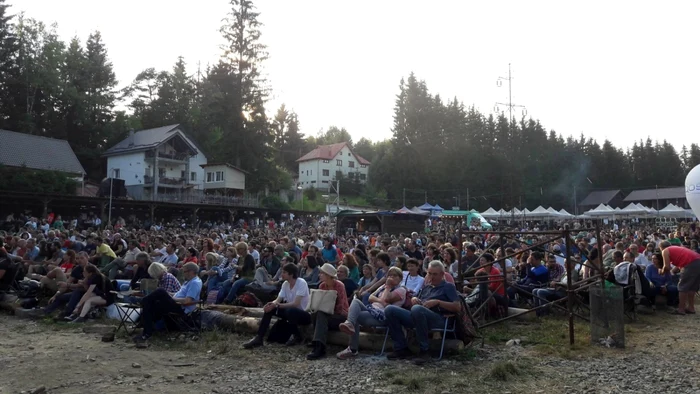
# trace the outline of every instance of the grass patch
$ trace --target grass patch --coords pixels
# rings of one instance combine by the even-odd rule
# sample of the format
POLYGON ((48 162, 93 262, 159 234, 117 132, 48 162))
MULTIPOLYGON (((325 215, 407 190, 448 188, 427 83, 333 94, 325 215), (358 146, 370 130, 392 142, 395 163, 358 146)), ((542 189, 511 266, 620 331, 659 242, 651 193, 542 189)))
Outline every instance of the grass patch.
POLYGON ((511 378, 522 374, 518 366, 512 362, 508 361, 502 361, 494 364, 491 368, 490 372, 488 373, 488 377, 493 380, 505 382, 511 378))
POLYGON ((412 391, 416 391, 420 390, 423 386, 423 381, 416 378, 410 378, 406 385, 408 390, 412 391))

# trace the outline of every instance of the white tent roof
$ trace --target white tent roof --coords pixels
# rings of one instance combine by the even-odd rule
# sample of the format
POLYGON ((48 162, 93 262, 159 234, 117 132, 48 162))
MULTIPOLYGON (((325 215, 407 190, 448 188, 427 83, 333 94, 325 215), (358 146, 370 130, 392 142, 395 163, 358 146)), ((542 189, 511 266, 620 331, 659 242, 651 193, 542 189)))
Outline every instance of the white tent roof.
POLYGON ((686 210, 677 206, 673 204, 669 204, 669 205, 662 209, 658 211, 658 214, 665 217, 683 217, 687 215, 687 214, 686 210))
POLYGON ((562 215, 566 217, 572 217, 574 216, 566 211, 566 210, 562 208, 558 213, 561 215, 562 215))
POLYGON ((510 212, 508 211, 503 210, 505 209, 500 209, 498 212, 499 216, 506 216, 510 214, 510 212))
POLYGON ((513 208, 513 211, 510 213, 516 215, 516 216, 521 215, 524 213, 517 208, 513 208))
POLYGON ((556 211, 553 207, 550 206, 547 210, 549 212, 554 216, 561 216, 560 212, 556 211))
POLYGON ((601 203, 599 206, 594 209, 588 211, 583 214, 594 217, 592 216, 598 217, 613 216, 615 213, 614 209, 606 205, 601 203))
POLYGON ((499 213, 492 208, 490 207, 485 211, 480 213, 481 215, 482 216, 486 218, 495 217, 499 216, 499 213))
POLYGON ((539 206, 532 211, 531 211, 526 215, 529 217, 544 217, 544 218, 553 216, 552 215, 552 214, 543 207, 539 206))

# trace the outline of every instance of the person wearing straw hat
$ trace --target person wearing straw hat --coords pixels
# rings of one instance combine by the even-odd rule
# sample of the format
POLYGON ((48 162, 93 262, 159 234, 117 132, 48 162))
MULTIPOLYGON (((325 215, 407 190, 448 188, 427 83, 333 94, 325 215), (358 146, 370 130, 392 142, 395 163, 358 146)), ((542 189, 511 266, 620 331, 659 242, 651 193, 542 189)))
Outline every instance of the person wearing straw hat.
POLYGON ((319 277, 321 281, 319 287, 320 290, 335 290, 337 294, 334 310, 332 315, 319 311, 314 314, 314 323, 315 329, 312 343, 313 351, 306 356, 307 360, 314 360, 322 358, 326 355, 326 343, 328 330, 338 330, 341 323, 343 323, 347 318, 349 307, 344 285, 342 282, 337 279, 337 271, 331 264, 326 263, 320 268, 319 277))

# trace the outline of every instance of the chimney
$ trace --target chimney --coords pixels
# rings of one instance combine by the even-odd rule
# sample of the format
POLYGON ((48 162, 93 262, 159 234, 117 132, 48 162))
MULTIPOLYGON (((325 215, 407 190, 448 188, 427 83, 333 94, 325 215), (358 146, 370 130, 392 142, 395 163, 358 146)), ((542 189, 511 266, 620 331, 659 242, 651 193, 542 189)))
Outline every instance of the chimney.
POLYGON ((128 135, 128 146, 130 147, 134 146, 134 130, 133 128, 129 130, 128 135))

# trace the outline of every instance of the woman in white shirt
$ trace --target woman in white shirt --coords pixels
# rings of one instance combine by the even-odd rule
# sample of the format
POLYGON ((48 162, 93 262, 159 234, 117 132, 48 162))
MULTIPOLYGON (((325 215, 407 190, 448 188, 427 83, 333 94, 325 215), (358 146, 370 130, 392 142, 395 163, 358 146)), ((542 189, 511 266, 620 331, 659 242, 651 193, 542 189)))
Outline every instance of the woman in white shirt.
POLYGON ((421 263, 417 260, 412 258, 407 261, 406 265, 407 271, 403 271, 403 276, 402 285, 410 292, 414 294, 418 294, 422 288, 424 282, 424 278, 419 275, 420 265, 421 263))
POLYGON ((403 276, 402 271, 397 267, 390 267, 386 276, 386 282, 369 297, 370 305, 364 305, 360 299, 355 298, 350 305, 347 320, 339 326, 340 331, 345 333, 351 336, 348 348, 336 354, 339 359, 348 359, 357 355, 359 346, 359 326, 367 326, 372 327, 381 326, 385 326, 384 308, 389 305, 395 305, 400 306, 404 304, 407 292, 405 288, 400 286, 403 276))
POLYGON ((272 317, 276 316, 280 319, 287 321, 291 331, 292 335, 286 343, 287 346, 292 346, 301 342, 302 338, 298 326, 311 324, 311 316, 307 310, 310 300, 309 289, 305 280, 298 277, 298 267, 292 263, 288 263, 283 266, 281 275, 284 282, 277 299, 268 303, 263 307, 264 315, 261 321, 257 335, 251 340, 243 345, 244 348, 249 349, 263 345, 263 338, 269 327, 272 317))

